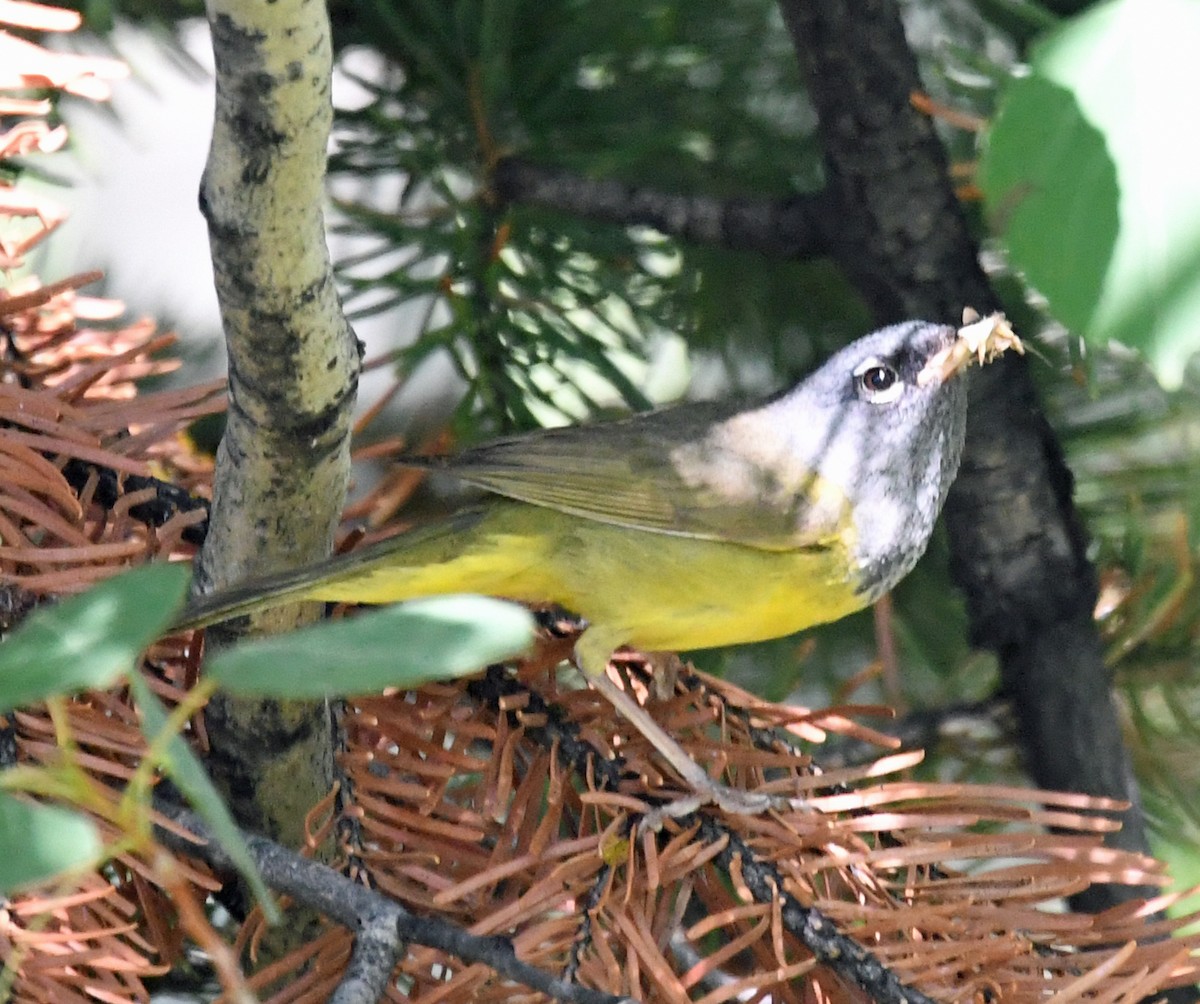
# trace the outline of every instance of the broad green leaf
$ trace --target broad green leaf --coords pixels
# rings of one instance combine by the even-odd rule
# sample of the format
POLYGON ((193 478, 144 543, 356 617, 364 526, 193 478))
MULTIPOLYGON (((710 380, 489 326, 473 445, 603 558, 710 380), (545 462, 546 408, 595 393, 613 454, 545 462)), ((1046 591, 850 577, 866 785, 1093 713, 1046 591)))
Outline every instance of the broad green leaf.
POLYGON ((527 650, 533 641, 534 623, 529 612, 514 604, 477 596, 448 596, 419 600, 367 613, 349 620, 316 625, 289 634, 252 640, 214 656, 207 665, 206 673, 231 692, 303 699, 375 692, 390 686, 410 688, 431 681, 460 676, 527 650))
POLYGON ((142 650, 166 630, 182 602, 190 577, 190 567, 182 564, 155 563, 142 566, 104 582, 85 593, 36 610, 0 647, 0 712, 52 696, 87 688, 104 689, 130 670, 142 650))
POLYGON ((1049 299, 1052 312, 1063 324, 1080 333, 1088 333, 1104 287, 1118 231, 1118 195, 1116 171, 1108 155, 1103 135, 1083 116, 1072 92, 1037 74, 1012 84, 989 141, 980 176, 994 223, 1003 236, 1011 259, 1022 268, 1032 284, 1049 299))
POLYGON ((0 855, 0 894, 9 895, 21 888, 31 886, 72 870, 96 865, 102 855, 102 843, 99 832, 91 820, 80 814, 60 807, 27 801, 0 791, 0 832, 3 836, 4 853, 0 855))
POLYGON ((1188 72, 1200 43, 1200 4, 1192 0, 1119 0, 1095 6, 1046 37, 1033 53, 1031 76, 1011 82, 987 143, 979 174, 988 209, 1013 261, 1046 298, 1054 316, 1099 346, 1113 339, 1142 351, 1166 386, 1179 385, 1188 358, 1200 348, 1200 192, 1193 160, 1179 141, 1189 135, 1194 113, 1194 90, 1188 72))
MULTIPOLYGON (((278 907, 261 877, 244 840, 224 801, 193 751, 181 736, 176 735, 170 740, 162 767, 184 794, 192 806, 211 828, 216 839, 228 854, 250 887, 269 922, 276 923, 280 918, 278 907)), ((140 675, 135 673, 130 676, 130 685, 142 716, 142 732, 152 744, 167 724, 167 712, 140 675)))

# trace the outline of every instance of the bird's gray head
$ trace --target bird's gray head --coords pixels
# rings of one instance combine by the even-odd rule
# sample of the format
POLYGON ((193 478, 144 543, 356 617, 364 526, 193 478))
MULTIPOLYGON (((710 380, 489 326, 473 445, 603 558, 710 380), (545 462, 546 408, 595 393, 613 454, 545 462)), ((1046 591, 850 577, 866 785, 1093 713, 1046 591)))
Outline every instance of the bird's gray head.
POLYGON ((916 320, 881 329, 840 350, 794 390, 769 403, 766 410, 776 412, 777 428, 788 430, 790 452, 825 481, 838 487, 849 501, 855 530, 853 548, 860 575, 859 589, 872 601, 896 584, 913 567, 925 549, 939 513, 958 468, 964 440, 967 400, 966 379, 927 374, 923 381, 917 381, 927 362, 957 339, 956 328, 916 320))

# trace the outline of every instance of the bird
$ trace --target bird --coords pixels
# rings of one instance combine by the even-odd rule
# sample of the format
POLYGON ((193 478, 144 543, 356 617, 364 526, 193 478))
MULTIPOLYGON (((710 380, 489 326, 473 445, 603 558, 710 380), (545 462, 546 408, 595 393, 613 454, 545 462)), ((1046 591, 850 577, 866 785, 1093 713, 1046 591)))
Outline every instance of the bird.
POLYGON ((444 520, 341 555, 190 600, 175 628, 197 628, 288 602, 307 600, 379 605, 436 594, 476 593, 529 603, 556 604, 581 617, 587 626, 575 646, 575 661, 585 677, 644 735, 692 790, 696 805, 712 802, 734 811, 758 811, 763 801, 715 782, 606 670, 613 651, 625 646, 652 653, 741 644, 779 637, 850 614, 878 599, 911 570, 925 549, 961 459, 967 413, 966 365, 1020 345, 1001 315, 979 320, 962 327, 911 320, 871 332, 841 349, 794 387, 758 402, 692 402, 605 422, 539 430, 501 438, 428 463, 485 494, 444 520))

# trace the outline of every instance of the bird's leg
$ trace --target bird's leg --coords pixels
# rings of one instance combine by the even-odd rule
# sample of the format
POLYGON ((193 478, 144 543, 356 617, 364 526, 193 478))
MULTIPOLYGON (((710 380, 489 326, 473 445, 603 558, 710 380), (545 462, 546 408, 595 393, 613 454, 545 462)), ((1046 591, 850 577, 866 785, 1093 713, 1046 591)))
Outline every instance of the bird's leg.
POLYGON ((595 654, 602 649, 596 643, 600 639, 592 638, 593 645, 585 646, 581 642, 589 640, 586 634, 577 647, 578 664, 587 681, 608 700, 621 715, 626 718, 663 757, 693 791, 693 795, 674 802, 655 811, 651 820, 685 815, 710 802, 728 812, 742 814, 757 814, 780 804, 787 805, 787 800, 730 787, 714 781, 679 743, 651 717, 649 713, 607 675, 606 669, 610 647, 604 643, 602 657, 595 654))

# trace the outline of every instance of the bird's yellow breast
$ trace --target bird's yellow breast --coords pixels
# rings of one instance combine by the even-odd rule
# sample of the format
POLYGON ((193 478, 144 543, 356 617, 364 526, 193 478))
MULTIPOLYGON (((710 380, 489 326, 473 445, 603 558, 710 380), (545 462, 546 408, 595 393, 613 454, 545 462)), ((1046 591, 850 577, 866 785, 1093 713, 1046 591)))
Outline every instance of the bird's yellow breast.
POLYGON ((457 592, 475 592, 531 602, 555 602, 587 619, 592 635, 601 635, 615 647, 624 643, 645 650, 679 650, 743 643, 786 635, 812 625, 836 619, 865 605, 850 559, 851 529, 828 539, 822 547, 788 551, 766 551, 740 545, 619 527, 517 502, 495 500, 475 524, 452 532, 420 532, 409 542, 402 535, 353 570, 313 589, 310 599, 384 604, 418 596, 457 592))

